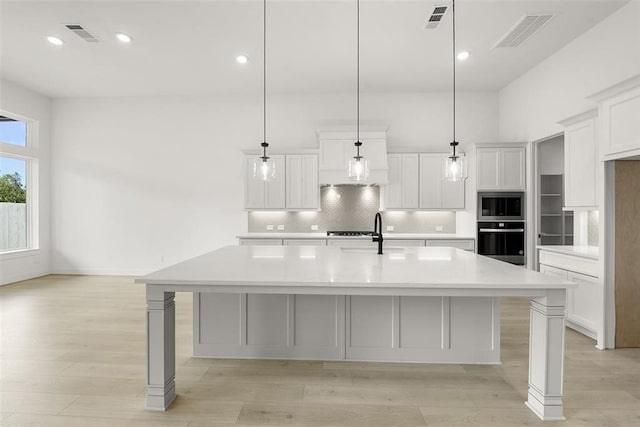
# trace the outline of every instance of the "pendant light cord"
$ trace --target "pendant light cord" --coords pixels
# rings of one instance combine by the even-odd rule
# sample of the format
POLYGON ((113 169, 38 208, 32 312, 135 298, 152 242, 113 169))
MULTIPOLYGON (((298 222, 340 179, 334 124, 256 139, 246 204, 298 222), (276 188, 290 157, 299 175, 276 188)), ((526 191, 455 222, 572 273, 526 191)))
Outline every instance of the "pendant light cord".
POLYGON ((453 27, 452 31, 453 37, 453 44, 452 42, 453 49, 452 53, 453 65, 453 126, 453 157, 456 153, 456 95, 456 26, 455 21, 456 17, 455 10, 455 0, 452 0, 453 27))
POLYGON ((267 32, 266 27, 267 23, 266 14, 266 0, 263 0, 263 139, 266 143, 266 34, 267 32))
MULTIPOLYGON (((359 134, 360 136, 360 127, 359 129, 360 121, 360 0, 357 0, 357 139, 357 143, 360 143, 359 134)), ((357 151, 357 156, 360 157, 360 145, 356 143, 357 151)))

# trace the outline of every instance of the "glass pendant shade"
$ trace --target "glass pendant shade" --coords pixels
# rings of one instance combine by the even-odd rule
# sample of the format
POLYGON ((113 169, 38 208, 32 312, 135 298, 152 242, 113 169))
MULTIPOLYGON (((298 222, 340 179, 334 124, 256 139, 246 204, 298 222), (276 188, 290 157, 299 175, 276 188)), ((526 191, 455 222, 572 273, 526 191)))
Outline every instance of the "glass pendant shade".
POLYGON ((272 181, 275 177, 276 171, 275 162, 269 158, 259 157, 254 160, 253 167, 253 174, 254 178, 259 179, 265 181, 272 181))
POLYGON ((453 155, 446 158, 444 170, 445 172, 445 180, 453 182, 462 181, 467 178, 467 164, 466 157, 458 155, 453 157, 453 155))
POLYGON ((368 160, 361 156, 355 156, 350 159, 348 166, 348 176, 350 180, 354 181, 359 182, 363 181, 367 179, 369 175, 369 169, 368 160))

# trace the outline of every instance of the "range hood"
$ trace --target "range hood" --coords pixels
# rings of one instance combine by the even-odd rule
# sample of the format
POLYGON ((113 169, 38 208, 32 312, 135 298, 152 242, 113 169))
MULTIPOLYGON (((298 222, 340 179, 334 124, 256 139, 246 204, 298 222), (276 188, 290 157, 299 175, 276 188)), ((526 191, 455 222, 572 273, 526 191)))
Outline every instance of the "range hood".
POLYGON ((387 142, 386 129, 360 129, 360 140, 363 144, 360 150, 362 155, 368 159, 370 172, 368 177, 365 181, 357 182, 351 181, 348 177, 347 168, 348 162, 355 154, 354 142, 357 136, 355 128, 335 128, 328 130, 318 130, 319 148, 319 185, 383 185, 388 183, 387 142))

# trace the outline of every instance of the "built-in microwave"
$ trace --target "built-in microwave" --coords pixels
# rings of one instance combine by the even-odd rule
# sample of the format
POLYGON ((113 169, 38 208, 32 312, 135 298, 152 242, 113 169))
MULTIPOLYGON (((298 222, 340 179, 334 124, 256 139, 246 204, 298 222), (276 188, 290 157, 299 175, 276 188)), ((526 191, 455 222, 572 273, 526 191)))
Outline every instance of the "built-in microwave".
POLYGON ((478 221, 507 221, 511 220, 518 221, 522 221, 525 219, 524 192, 495 192, 489 193, 481 191, 478 195, 478 221))

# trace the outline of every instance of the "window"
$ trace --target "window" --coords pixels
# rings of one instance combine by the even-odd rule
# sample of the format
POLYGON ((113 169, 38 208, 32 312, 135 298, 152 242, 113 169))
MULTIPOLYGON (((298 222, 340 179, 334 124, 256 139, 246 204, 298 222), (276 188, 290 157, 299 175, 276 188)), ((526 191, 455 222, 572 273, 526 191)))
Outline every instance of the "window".
POLYGON ((37 123, 17 118, 12 115, 1 113, 0 118, 0 253, 38 248, 37 188, 38 154, 35 139, 32 134, 37 127, 37 123))
POLYGON ((13 119, 0 115, 0 142, 26 147, 27 143, 27 122, 13 119))

